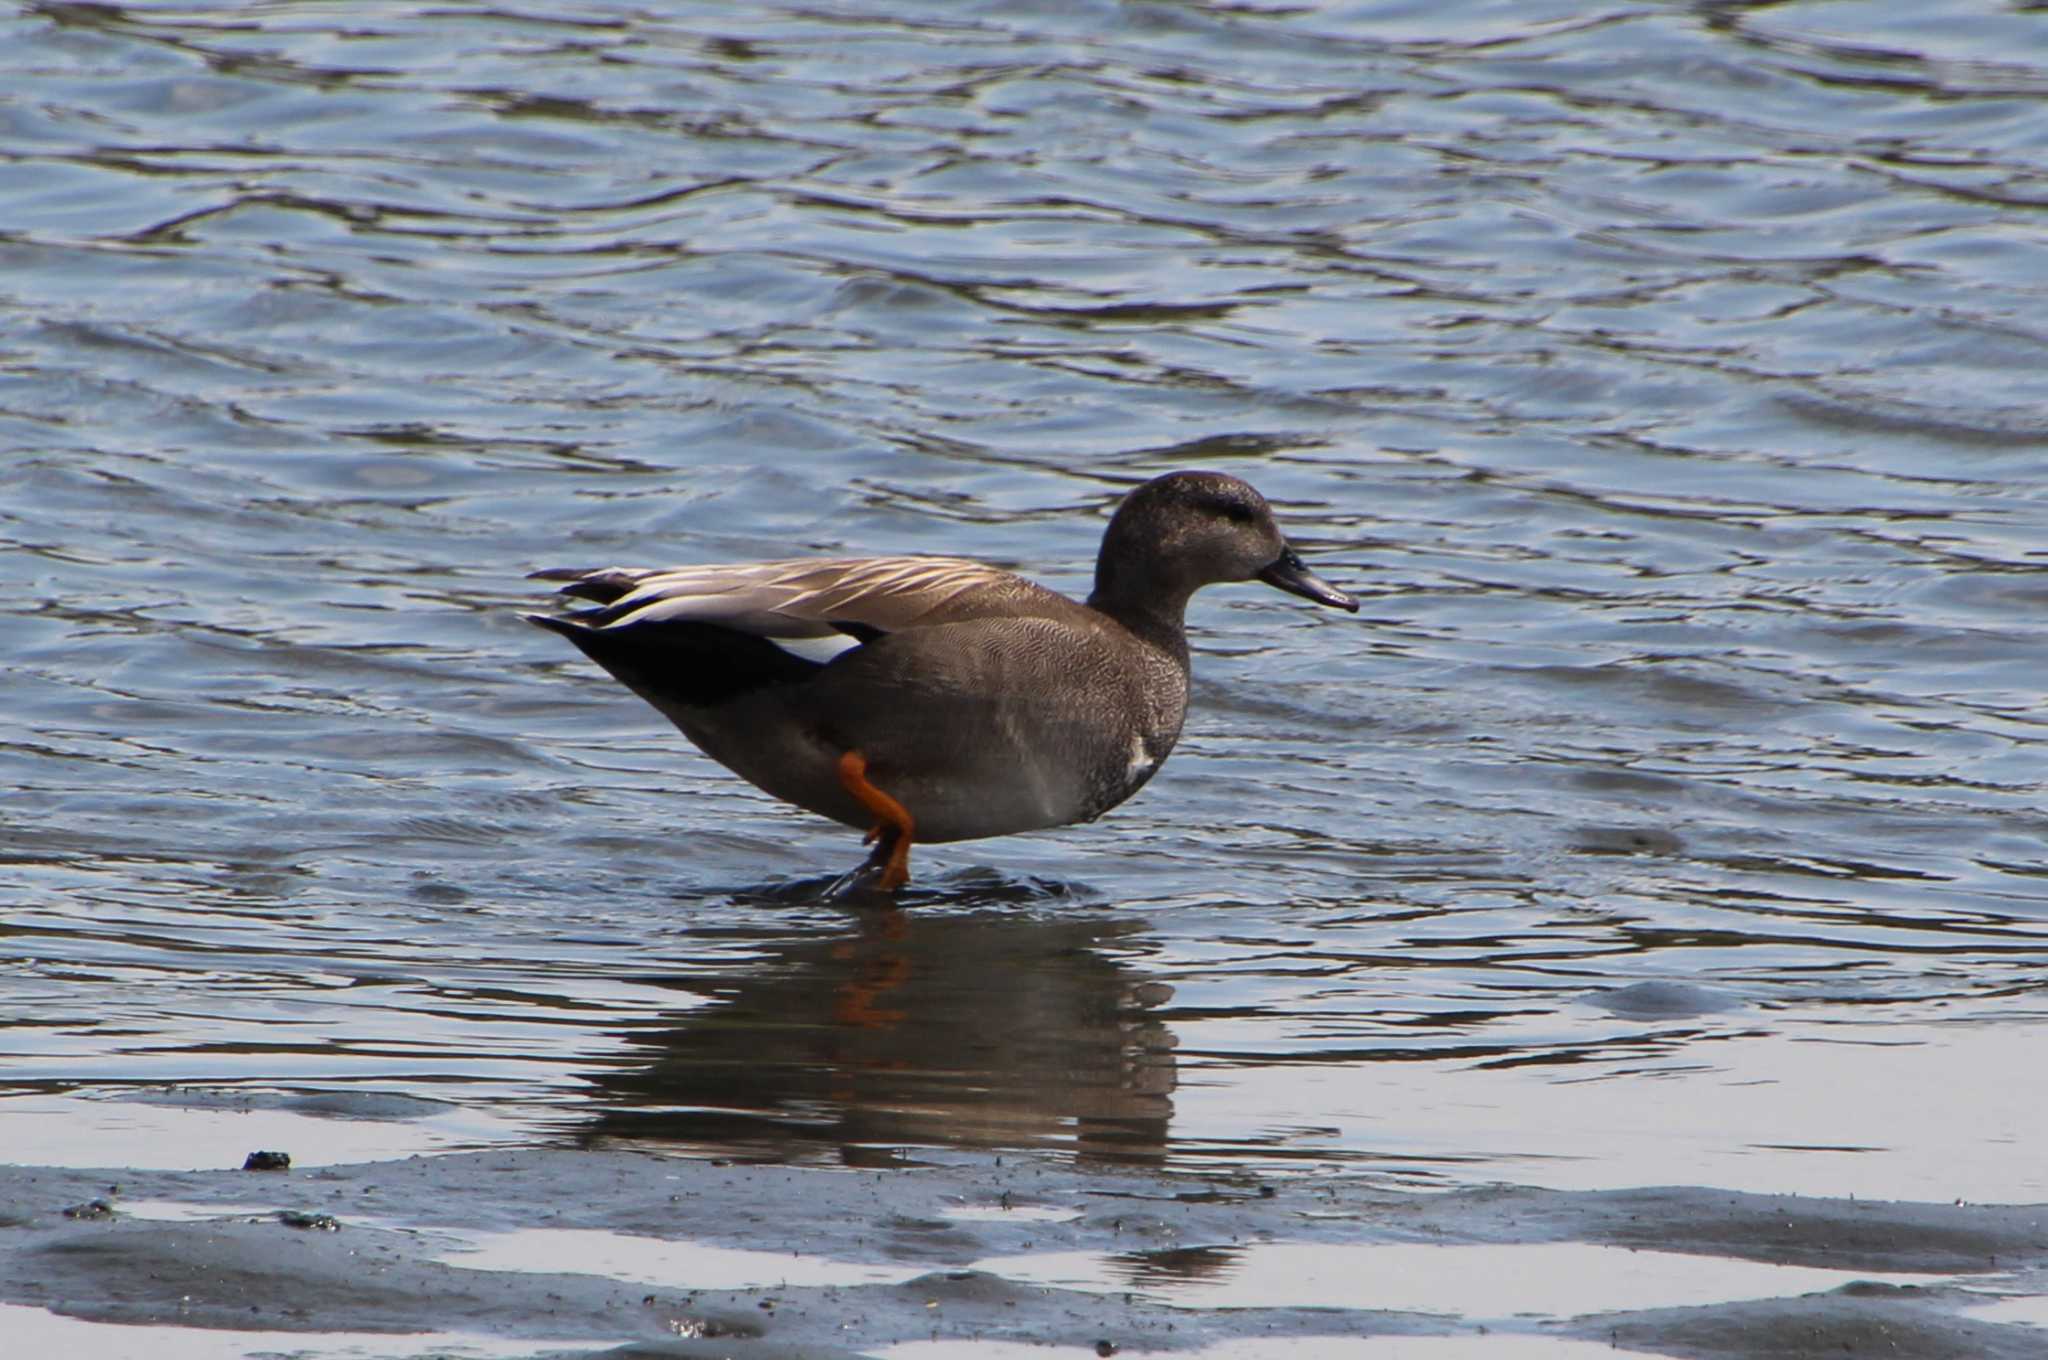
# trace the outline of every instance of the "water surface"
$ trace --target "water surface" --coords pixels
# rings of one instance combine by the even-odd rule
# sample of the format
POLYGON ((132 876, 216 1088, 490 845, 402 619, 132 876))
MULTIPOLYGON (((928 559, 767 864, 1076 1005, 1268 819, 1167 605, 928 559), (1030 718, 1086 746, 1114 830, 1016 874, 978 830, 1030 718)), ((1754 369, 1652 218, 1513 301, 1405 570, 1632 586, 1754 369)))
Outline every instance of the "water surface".
POLYGON ((895 1165, 936 1146, 1055 1147, 1084 1160, 1264 1174, 1342 1166, 1410 1183, 1676 1184, 1922 1199, 2042 1200, 2048 969, 2041 662, 2048 402, 2041 205, 2048 200, 2041 18, 1977 5, 1418 5, 133 6, 45 4, 0 17, 0 650, 6 1046, 0 1156, 77 1165, 222 1165, 273 1139, 315 1162, 492 1142, 654 1146, 718 1156, 895 1165), (1180 750, 1142 797, 1093 827, 922 851, 910 909, 894 919, 818 900, 860 849, 845 831, 772 804, 691 751, 660 719, 519 617, 535 566, 904 550, 970 554, 1083 590, 1106 512, 1138 480, 1191 465, 1235 471, 1264 489, 1317 569, 1366 600, 1356 619, 1247 586, 1196 602, 1196 706, 1180 750))

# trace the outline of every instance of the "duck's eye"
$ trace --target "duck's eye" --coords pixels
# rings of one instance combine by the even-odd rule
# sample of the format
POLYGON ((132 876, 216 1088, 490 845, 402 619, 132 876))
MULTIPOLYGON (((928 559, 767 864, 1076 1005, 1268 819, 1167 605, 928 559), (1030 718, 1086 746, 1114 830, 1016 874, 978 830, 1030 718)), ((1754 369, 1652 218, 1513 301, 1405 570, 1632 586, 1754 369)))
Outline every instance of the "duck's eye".
POLYGON ((1219 495, 1210 495, 1202 498, 1197 502, 1200 508, 1215 516, 1228 519, 1237 523, 1252 523, 1255 518, 1253 508, 1241 500, 1219 495))

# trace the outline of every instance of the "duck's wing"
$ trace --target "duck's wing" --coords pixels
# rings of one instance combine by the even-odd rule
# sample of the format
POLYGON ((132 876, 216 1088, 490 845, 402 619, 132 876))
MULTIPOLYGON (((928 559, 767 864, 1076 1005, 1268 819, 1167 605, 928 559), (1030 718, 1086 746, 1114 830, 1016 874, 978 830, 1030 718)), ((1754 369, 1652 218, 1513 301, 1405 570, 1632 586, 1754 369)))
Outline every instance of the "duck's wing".
POLYGON ((752 563, 661 568, 555 569, 533 573, 533 579, 563 582, 561 593, 597 602, 600 607, 573 616, 586 627, 621 630, 645 624, 694 622, 775 640, 837 638, 863 642, 888 633, 978 618, 1063 616, 1079 608, 1072 601, 1001 569, 958 558, 904 556, 894 557, 783 560, 752 563))

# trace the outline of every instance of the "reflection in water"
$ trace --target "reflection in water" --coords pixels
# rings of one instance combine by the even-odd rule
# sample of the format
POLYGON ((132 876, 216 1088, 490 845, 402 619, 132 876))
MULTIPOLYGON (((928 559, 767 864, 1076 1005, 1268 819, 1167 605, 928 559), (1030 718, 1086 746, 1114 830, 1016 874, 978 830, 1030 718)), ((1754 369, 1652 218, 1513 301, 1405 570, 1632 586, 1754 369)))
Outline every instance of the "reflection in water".
POLYGON ((1214 1245, 1119 1253, 1108 1257, 1107 1264, 1115 1275, 1136 1289, 1160 1289, 1224 1278, 1241 1267, 1243 1252, 1238 1248, 1214 1245))
POLYGON ((894 1160, 901 1145, 1069 1146, 1082 1158, 1153 1165, 1164 1160, 1175 1078, 1172 1036, 1154 1012, 1173 992, 1105 952, 1102 945, 1143 927, 1096 913, 1050 917, 988 909, 950 916, 926 909, 864 912, 846 932, 788 944, 741 973, 681 975, 663 984, 706 1000, 673 1028, 633 1032, 629 1038, 654 1050, 646 1067, 600 1078, 598 1097, 608 1108, 585 1133, 589 1141, 635 1140, 775 1161, 827 1151, 861 1166, 894 1160))

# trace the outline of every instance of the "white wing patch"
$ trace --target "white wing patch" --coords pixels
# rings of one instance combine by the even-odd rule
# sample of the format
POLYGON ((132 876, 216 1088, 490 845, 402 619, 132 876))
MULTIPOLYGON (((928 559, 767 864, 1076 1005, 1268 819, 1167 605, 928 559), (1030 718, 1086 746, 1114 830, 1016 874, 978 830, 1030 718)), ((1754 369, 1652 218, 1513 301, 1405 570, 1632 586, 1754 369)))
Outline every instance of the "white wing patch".
POLYGON ((1158 763, 1149 753, 1142 735, 1135 735, 1132 740, 1130 759, 1127 768, 1127 777, 1134 781, 1145 778, 1158 763))
POLYGON ((783 651, 805 660, 821 664, 827 663, 846 651, 861 644, 859 640, 846 634, 834 632, 826 637, 768 637, 768 641, 783 651))

